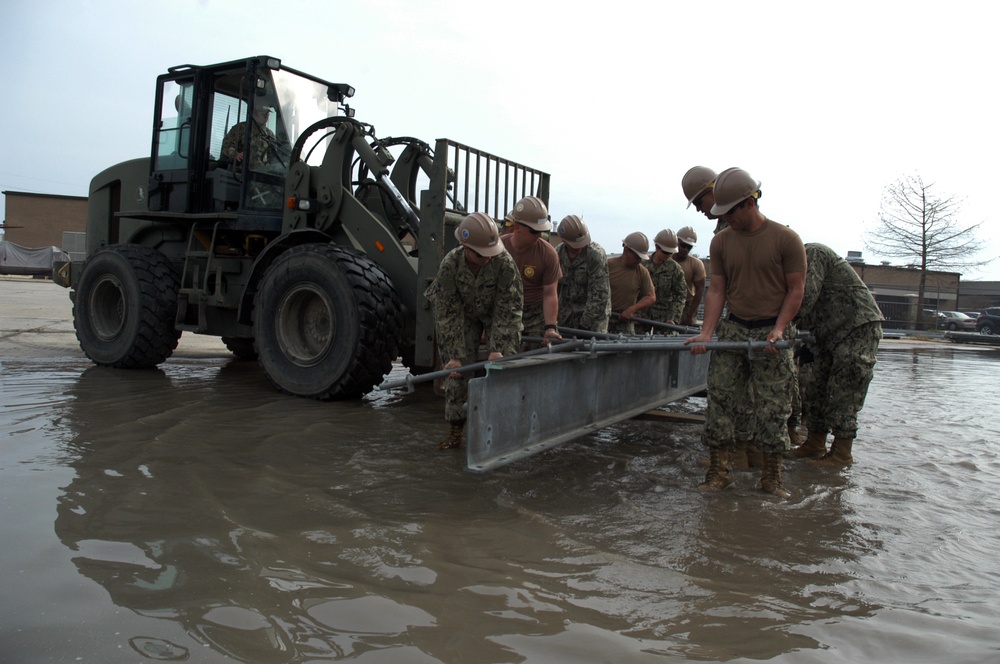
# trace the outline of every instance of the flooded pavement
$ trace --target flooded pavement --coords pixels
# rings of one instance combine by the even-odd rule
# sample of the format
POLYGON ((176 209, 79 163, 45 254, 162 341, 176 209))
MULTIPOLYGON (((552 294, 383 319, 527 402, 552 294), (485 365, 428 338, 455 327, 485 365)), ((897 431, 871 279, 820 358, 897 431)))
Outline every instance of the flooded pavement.
MULTIPOLYGON (((78 351, 59 314, 21 334, 5 308, 0 353, 0 570, 5 598, 0 613, 0 662, 318 662, 491 662, 832 661, 980 662, 1000 659, 997 617, 1000 592, 1000 430, 994 410, 1000 401, 997 350, 940 344, 924 348, 884 342, 855 449, 856 466, 844 472, 820 471, 795 461, 785 464, 792 500, 780 502, 756 490, 756 474, 738 472, 735 487, 718 495, 699 495, 700 425, 630 421, 485 475, 463 470, 464 455, 434 448, 445 431, 442 402, 430 392, 381 394, 356 402, 322 403, 278 395, 256 364, 234 360, 220 345, 186 346, 159 370, 130 372, 93 367, 78 351)), ((690 398, 678 407, 699 411, 704 401, 690 398)))

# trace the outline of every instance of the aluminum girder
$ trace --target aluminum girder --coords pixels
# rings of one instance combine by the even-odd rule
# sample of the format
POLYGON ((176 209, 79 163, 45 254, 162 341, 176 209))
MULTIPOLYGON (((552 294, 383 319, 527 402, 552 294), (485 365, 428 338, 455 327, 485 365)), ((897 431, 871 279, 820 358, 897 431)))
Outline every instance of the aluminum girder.
POLYGON ((695 356, 685 349, 632 352, 579 352, 544 355, 488 366, 486 376, 469 380, 467 428, 467 468, 479 472, 487 471, 527 457, 665 404, 705 390, 710 353, 695 356))

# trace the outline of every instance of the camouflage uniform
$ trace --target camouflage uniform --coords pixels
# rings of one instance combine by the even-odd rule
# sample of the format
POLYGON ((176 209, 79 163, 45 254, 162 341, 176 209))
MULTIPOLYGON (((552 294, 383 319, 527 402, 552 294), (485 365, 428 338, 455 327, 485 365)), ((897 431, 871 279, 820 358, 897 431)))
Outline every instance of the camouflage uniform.
MULTIPOLYGON (((657 266, 652 259, 643 262, 649 271, 656 291, 656 302, 638 317, 646 318, 659 322, 670 322, 680 325, 687 301, 688 294, 687 285, 683 269, 679 263, 668 257, 661 265, 657 266)), ((652 328, 653 333, 661 333, 665 330, 658 328, 652 328)))
MULTIPOLYGON (((432 306, 436 321, 437 341, 440 356, 444 362, 455 358, 465 364, 476 361, 484 331, 488 351, 511 355, 518 351, 522 324, 523 288, 516 264, 508 252, 504 252, 494 257, 475 274, 468 268, 465 260, 464 247, 459 246, 448 253, 441 262, 437 277, 425 293, 432 306)), ((467 383, 465 378, 449 379, 445 381, 445 418, 454 424, 466 420, 467 383)))
MULTIPOLYGON (((712 352, 707 386, 709 395, 703 439, 707 446, 731 447, 735 440, 753 440, 764 453, 783 453, 791 447, 786 424, 792 410, 788 390, 790 385, 796 378, 791 349, 786 348, 773 354, 758 350, 723 351, 717 350, 712 352), (753 403, 752 417, 748 417, 747 400, 753 403)), ((718 340, 728 342, 767 341, 772 325, 752 329, 725 319, 719 322, 717 329, 718 340)), ((789 324, 784 333, 784 339, 793 339, 796 334, 795 326, 789 324)))
MULTIPOLYGON (((251 170, 262 171, 273 171, 281 169, 281 165, 276 157, 274 149, 276 139, 273 133, 268 128, 256 126, 251 135, 249 156, 249 165, 251 170)), ((243 151, 245 145, 244 141, 247 122, 242 122, 233 126, 224 138, 221 151, 221 156, 235 163, 238 153, 243 151)))
POLYGON ((610 293, 606 253, 599 244, 592 242, 571 263, 566 246, 562 244, 556 248, 563 277, 559 280, 559 325, 571 328, 607 333, 611 308, 610 293))
POLYGON ((803 301, 799 311, 799 326, 810 331, 817 340, 811 349, 813 358, 809 371, 804 373, 803 413, 810 431, 825 433, 832 432, 835 437, 854 439, 857 433, 857 415, 864 403, 876 360, 876 354, 882 334, 881 325, 882 315, 868 288, 850 265, 830 248, 818 243, 805 244, 808 265, 803 301))

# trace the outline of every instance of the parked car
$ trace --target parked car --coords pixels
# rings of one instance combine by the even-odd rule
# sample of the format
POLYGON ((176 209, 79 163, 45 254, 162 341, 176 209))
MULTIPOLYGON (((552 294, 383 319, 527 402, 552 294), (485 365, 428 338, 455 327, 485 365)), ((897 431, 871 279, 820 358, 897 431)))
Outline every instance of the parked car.
POLYGON ((976 330, 976 319, 972 318, 964 313, 956 311, 939 311, 935 320, 935 327, 939 329, 946 329, 952 331, 971 331, 976 330))
POLYGON ((976 329, 980 334, 989 335, 1000 334, 1000 307, 988 307, 981 312, 976 322, 976 329))
POLYGON ((968 316, 973 319, 978 319, 980 312, 965 311, 961 313, 965 313, 968 316))

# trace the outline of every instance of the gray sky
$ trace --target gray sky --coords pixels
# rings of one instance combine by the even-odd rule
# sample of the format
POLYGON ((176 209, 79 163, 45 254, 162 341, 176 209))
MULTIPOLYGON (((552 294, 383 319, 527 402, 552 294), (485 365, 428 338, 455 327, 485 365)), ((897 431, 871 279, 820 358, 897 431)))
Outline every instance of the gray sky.
MULTIPOLYGON (((1000 3, 970 0, 933 1, 641 2, 423 0, 223 1, 12 0, 0 4, 0 35, 5 106, 0 130, 0 189, 86 196, 91 176, 117 162, 148 154, 155 78, 172 65, 213 63, 263 54, 279 57, 289 66, 354 86, 357 118, 374 125, 379 135, 412 135, 431 142, 443 136, 552 173, 551 215, 557 221, 569 213, 582 214, 597 242, 616 253, 626 233, 692 225, 700 235, 695 252, 706 256, 713 224, 686 206, 679 180, 689 166, 743 167, 762 182, 761 210, 770 218, 793 227, 805 241, 825 242, 841 254, 858 249, 871 264, 881 258, 866 251, 861 234, 875 228, 883 187, 904 175, 918 173, 941 195, 962 197, 961 226, 984 222, 978 233, 988 246, 979 258, 1000 256, 1000 239, 995 232, 996 155, 1000 153, 995 67, 1000 63, 1000 3)), ((1000 280, 1000 260, 978 270, 967 270, 962 278, 1000 280)))

